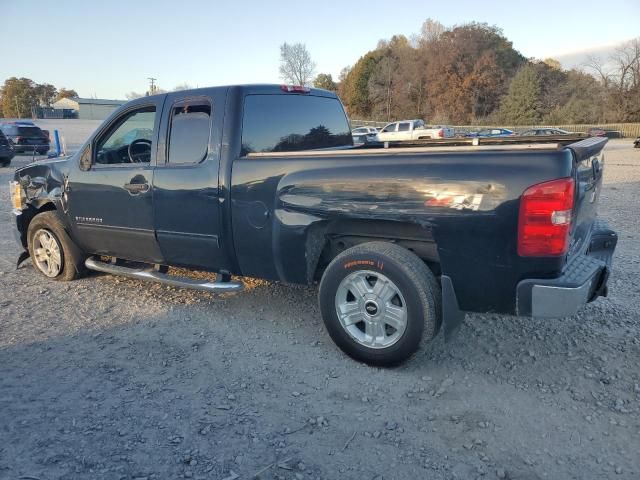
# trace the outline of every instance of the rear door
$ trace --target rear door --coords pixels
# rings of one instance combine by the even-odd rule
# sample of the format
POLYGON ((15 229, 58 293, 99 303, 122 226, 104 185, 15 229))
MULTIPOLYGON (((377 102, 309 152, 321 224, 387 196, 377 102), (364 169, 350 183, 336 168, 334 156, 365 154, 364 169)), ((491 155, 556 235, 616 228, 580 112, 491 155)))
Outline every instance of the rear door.
POLYGON ((398 124, 397 131, 394 135, 394 140, 402 141, 403 140, 411 140, 412 136, 411 127, 411 122, 400 122, 398 124))
POLYGON ((158 163, 154 178, 155 229, 158 242, 167 264, 215 270, 228 269, 228 261, 221 241, 220 228, 221 193, 218 180, 220 160, 220 149, 226 90, 213 88, 208 95, 197 96, 180 92, 169 94, 162 119, 158 163))

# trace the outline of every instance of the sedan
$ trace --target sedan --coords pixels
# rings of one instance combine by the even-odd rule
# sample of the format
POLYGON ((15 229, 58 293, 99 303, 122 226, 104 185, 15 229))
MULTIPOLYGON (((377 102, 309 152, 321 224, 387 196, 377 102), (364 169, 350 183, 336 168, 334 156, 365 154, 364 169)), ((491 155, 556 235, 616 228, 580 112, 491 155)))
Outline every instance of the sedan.
POLYGON ((466 134, 465 137, 480 137, 484 138, 493 137, 503 137, 512 136, 516 134, 511 130, 503 128, 487 128, 489 129, 484 129, 477 132, 471 132, 466 134))
POLYGON ((554 128, 534 128, 536 129, 531 129, 524 131, 519 135, 524 136, 534 136, 555 135, 571 135, 572 133, 562 129, 554 128))
POLYGON ((4 167, 9 166, 12 159, 15 155, 15 152, 13 147, 0 129, 0 166, 4 167))
POLYGON ((355 139, 356 136, 360 136, 364 135, 369 143, 377 142, 378 140, 377 136, 378 130, 374 127, 358 127, 352 130, 352 135, 355 139))
POLYGON ((590 136, 605 137, 607 132, 603 129, 599 127, 593 127, 588 129, 587 129, 586 133, 590 136))

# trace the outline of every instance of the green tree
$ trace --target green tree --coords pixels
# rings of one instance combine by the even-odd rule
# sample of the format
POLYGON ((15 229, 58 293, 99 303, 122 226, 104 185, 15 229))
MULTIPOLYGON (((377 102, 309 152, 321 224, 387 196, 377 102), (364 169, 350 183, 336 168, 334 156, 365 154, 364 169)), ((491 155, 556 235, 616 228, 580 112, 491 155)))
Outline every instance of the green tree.
POLYGON ((381 51, 374 50, 369 52, 359 59, 353 67, 348 72, 344 78, 340 83, 339 94, 347 110, 352 117, 356 116, 367 117, 371 115, 372 111, 372 103, 369 97, 369 80, 376 67, 377 63, 382 57, 381 51))
POLYGON ((533 65, 527 64, 520 69, 511 82, 508 93, 503 99, 501 104, 499 117, 506 123, 518 125, 531 125, 540 122, 542 115, 542 105, 540 99, 540 84, 537 73, 533 65))
POLYGON ((337 84, 334 82, 331 74, 320 73, 316 77, 313 83, 314 87, 323 89, 331 91, 337 91, 337 84))
POLYGON ((43 106, 51 106, 57 95, 57 89, 53 85, 46 83, 41 84, 37 84, 34 88, 34 93, 36 97, 38 105, 43 106))
POLYGON ((31 79, 11 77, 5 80, 4 84, 0 89, 0 95, 2 99, 2 106, 3 114, 9 118, 25 118, 31 116, 31 110, 33 106, 37 105, 37 98, 35 89, 36 85, 31 79))
POLYGON ((55 98, 55 102, 63 98, 74 98, 79 97, 78 93, 75 90, 71 89, 67 89, 63 87, 58 90, 58 94, 55 98))

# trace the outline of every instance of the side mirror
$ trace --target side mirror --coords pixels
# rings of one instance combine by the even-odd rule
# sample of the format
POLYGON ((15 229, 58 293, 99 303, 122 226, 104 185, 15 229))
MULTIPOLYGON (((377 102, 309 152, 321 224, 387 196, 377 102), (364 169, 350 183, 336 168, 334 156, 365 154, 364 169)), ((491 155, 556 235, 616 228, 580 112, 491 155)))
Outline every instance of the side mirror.
POLYGON ((81 154, 80 158, 79 165, 80 170, 85 171, 90 170, 92 162, 92 152, 91 145, 88 145, 81 154))

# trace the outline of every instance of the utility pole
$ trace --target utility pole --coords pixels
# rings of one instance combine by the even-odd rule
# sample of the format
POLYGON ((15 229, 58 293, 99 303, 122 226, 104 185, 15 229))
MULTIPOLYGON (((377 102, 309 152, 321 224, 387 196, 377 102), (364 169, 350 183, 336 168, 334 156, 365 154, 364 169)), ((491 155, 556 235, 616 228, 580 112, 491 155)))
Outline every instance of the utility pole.
POLYGON ((150 93, 152 96, 155 92, 156 86, 155 87, 155 82, 157 79, 152 77, 148 77, 148 79, 150 82, 150 93))

